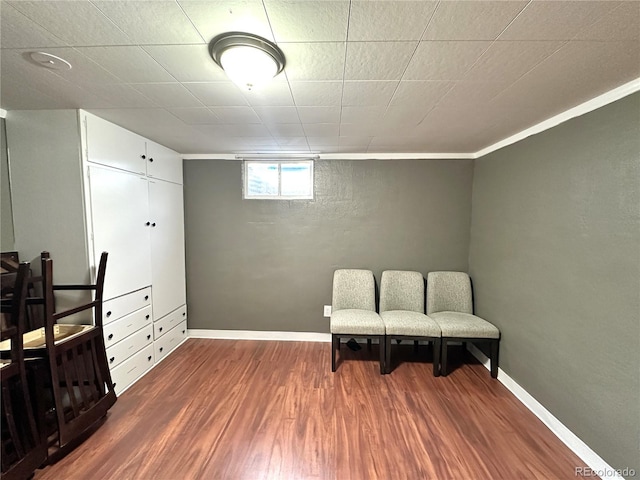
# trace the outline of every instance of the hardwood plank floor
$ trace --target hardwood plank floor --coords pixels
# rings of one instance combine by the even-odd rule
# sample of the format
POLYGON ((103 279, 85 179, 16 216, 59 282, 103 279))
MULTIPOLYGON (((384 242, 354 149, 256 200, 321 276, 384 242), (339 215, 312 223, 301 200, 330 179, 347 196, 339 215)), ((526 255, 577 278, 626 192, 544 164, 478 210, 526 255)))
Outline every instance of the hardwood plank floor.
POLYGON ((35 479, 119 479, 341 479, 574 479, 575 467, 586 466, 481 365, 468 358, 446 377, 434 378, 431 373, 430 352, 424 345, 415 356, 412 346, 394 347, 395 370, 388 376, 379 375, 377 345, 354 352, 342 345, 336 373, 330 373, 330 347, 327 343, 190 339, 119 398, 104 424, 80 446, 56 464, 36 472, 35 479))

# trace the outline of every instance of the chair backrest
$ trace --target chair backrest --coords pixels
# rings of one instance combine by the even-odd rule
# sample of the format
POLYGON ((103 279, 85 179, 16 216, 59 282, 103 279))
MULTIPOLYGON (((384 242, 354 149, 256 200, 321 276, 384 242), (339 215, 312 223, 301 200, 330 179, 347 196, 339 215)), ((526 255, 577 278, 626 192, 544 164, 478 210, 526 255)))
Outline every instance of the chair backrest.
POLYGON ((445 311, 452 311, 471 314, 473 313, 471 283, 468 274, 461 272, 452 272, 443 271, 439 272, 429 272, 427 278, 427 314, 445 311))
POLYGON ((411 271, 383 271, 380 286, 380 312, 395 310, 403 310, 424 313, 425 296, 423 275, 419 272, 411 271))
POLYGON ((332 311, 348 309, 357 309, 375 311, 375 282, 373 274, 370 270, 352 269, 339 269, 334 272, 333 283, 332 306, 332 311))

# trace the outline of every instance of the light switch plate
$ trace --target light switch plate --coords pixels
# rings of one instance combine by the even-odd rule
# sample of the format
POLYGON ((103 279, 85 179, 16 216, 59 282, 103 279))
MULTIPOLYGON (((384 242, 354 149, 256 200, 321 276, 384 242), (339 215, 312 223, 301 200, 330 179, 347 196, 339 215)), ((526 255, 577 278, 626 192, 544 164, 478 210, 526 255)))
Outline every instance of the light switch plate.
POLYGON ((331 305, 324 305, 324 317, 330 317, 331 315, 331 305))

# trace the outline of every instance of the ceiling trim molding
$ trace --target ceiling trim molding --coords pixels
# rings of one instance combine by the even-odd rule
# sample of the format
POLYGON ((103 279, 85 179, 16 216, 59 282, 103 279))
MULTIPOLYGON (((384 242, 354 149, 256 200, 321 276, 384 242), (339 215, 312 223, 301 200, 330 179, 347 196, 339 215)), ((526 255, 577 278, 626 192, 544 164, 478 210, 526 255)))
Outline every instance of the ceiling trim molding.
MULTIPOLYGON (((321 153, 309 152, 313 155, 318 155, 321 160, 384 160, 417 159, 423 160, 438 159, 477 159, 495 151, 513 144, 533 135, 543 132, 569 120, 583 115, 621 99, 636 92, 640 91, 640 77, 605 93, 508 137, 474 153, 343 153, 321 153)), ((225 154, 182 154, 183 160, 237 160, 236 153, 227 153, 225 154)), ((282 151, 281 158, 286 158, 288 153, 282 151)), ((279 156, 277 152, 269 152, 270 156, 279 156)), ((0 117, 7 112, 0 109, 0 117)))
MULTIPOLYGON (((474 153, 343 153, 309 153, 308 157, 316 157, 321 160, 391 160, 414 159, 418 160, 447 159, 475 159, 474 153)), ((247 159, 255 157, 275 159, 291 159, 299 158, 301 154, 291 154, 288 152, 277 153, 271 152, 267 156, 262 156, 258 153, 254 154, 182 154, 183 160, 242 160, 245 156, 247 159)))
POLYGON ((640 77, 631 81, 590 100, 587 101, 511 136, 493 144, 475 153, 473 158, 479 158, 500 149, 520 141, 526 138, 557 126, 569 120, 583 115, 614 102, 627 96, 640 91, 640 77))
POLYGON ((7 110, 3 109, 0 108, 0 118, 6 118, 7 114, 7 110))

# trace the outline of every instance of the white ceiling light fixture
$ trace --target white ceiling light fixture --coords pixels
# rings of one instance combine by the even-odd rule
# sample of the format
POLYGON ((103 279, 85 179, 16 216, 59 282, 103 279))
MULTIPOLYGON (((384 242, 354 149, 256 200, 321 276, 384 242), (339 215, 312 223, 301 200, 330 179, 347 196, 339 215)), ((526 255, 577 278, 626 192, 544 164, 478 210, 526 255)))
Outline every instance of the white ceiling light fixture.
POLYGON ((256 35, 239 32, 229 32, 217 36, 210 42, 210 54, 213 59, 225 72, 230 79, 242 89, 251 90, 267 83, 282 71, 285 65, 284 55, 276 44, 256 35))

